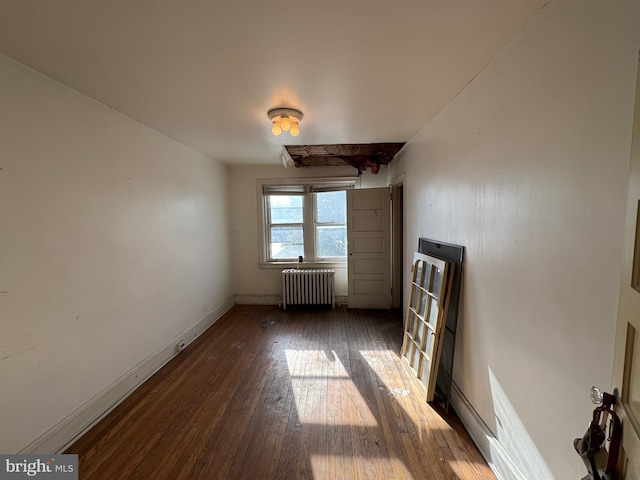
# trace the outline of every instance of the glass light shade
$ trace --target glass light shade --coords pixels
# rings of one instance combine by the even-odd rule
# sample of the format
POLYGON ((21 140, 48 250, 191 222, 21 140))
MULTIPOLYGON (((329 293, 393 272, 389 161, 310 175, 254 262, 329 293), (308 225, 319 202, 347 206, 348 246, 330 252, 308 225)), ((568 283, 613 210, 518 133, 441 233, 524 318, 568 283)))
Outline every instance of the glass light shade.
POLYGON ((290 132, 289 132, 291 136, 296 137, 299 135, 299 128, 297 124, 293 124, 292 126, 291 124, 290 132))
POLYGON ((282 130, 279 122, 275 121, 274 120, 272 130, 272 134, 275 136, 279 136, 282 132, 282 130))
POLYGON ((291 123, 288 117, 286 117, 281 120, 281 124, 280 125, 283 131, 289 131, 289 130, 291 127, 291 123))

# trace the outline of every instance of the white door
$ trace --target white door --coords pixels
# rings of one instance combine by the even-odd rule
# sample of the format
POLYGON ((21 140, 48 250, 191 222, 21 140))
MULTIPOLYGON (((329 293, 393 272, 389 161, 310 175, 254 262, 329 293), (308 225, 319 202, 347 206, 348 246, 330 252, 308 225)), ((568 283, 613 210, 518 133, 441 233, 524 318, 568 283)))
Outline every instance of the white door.
POLYGON ((348 307, 353 308, 391 309, 390 240, 390 188, 378 188, 376 189, 356 189, 347 191, 347 222, 348 260, 348 307))
POLYGON ((629 188, 627 209, 622 276, 621 280, 616 337, 614 367, 614 386, 618 391, 620 401, 617 410, 623 424, 623 436, 620 463, 620 480, 640 480, 640 67, 636 90, 636 99, 629 188))

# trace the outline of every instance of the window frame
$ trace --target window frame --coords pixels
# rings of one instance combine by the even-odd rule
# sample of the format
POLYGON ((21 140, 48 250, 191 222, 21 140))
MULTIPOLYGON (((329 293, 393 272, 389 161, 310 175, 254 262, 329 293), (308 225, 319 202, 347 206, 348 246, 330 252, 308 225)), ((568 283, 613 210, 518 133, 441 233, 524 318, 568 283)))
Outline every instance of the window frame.
POLYGON ((268 193, 264 192, 265 214, 265 223, 264 227, 265 231, 265 242, 266 252, 268 261, 274 262, 278 262, 282 261, 287 262, 298 261, 294 257, 282 259, 277 259, 273 258, 271 250, 271 235, 273 227, 300 227, 302 231, 303 241, 303 255, 306 256, 305 229, 305 219, 307 215, 306 212, 309 203, 304 193, 295 193, 291 192, 285 193, 268 193), (273 223, 271 217, 270 197, 278 195, 299 196, 302 200, 302 222, 286 223, 273 223))
MULTIPOLYGON (((345 257, 324 257, 318 256, 318 251, 316 247, 318 243, 318 232, 320 227, 345 226, 345 236, 347 224, 346 218, 346 214, 344 222, 319 222, 318 219, 317 198, 317 194, 323 193, 327 193, 335 191, 347 191, 345 190, 327 190, 323 191, 318 191, 312 192, 316 195, 311 195, 312 199, 313 221, 313 230, 312 234, 313 250, 315 254, 315 260, 322 262, 347 262, 346 254, 345 257)), ((345 211, 346 209, 346 193, 345 194, 345 211)))
POLYGON ((256 184, 258 215, 258 230, 259 266, 263 268, 279 268, 296 265, 299 259, 270 259, 270 230, 273 225, 270 218, 269 195, 281 193, 285 194, 298 194, 303 191, 303 224, 304 259, 305 267, 322 266, 347 267, 347 257, 337 257, 317 258, 315 254, 316 250, 316 197, 313 193, 341 190, 346 190, 360 187, 360 177, 323 177, 315 178, 257 179, 256 184))

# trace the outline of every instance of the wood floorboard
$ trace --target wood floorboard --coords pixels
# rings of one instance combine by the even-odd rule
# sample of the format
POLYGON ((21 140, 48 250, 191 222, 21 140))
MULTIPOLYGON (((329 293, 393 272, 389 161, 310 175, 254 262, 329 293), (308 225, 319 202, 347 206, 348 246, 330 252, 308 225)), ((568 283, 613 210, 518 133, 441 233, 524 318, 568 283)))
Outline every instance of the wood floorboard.
POLYGON ((399 312, 338 309, 332 310, 282 310, 269 306, 236 306, 66 451, 80 455, 79 479, 105 480, 122 479, 319 480, 328 479, 369 480, 441 479, 448 480, 492 480, 496 479, 455 415, 439 413, 422 400, 399 356, 402 337, 402 320, 399 312))

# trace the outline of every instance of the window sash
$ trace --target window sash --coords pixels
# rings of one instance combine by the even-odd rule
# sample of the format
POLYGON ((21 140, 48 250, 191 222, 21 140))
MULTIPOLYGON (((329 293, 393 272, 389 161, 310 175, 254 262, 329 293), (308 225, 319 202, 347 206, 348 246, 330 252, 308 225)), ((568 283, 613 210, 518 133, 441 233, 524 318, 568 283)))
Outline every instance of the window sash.
MULTIPOLYGON (((266 222, 268 226, 275 225, 284 225, 300 223, 303 224, 305 221, 305 210, 306 198, 304 195, 300 195, 302 202, 302 222, 274 222, 272 216, 272 210, 279 207, 272 207, 272 197, 283 196, 294 197, 299 195, 283 194, 275 194, 271 193, 265 196, 266 212, 266 222)), ((301 208, 296 206, 295 208, 301 208)))
MULTIPOLYGON (((265 240, 267 251, 267 257, 268 261, 288 261, 297 260, 300 255, 305 255, 305 240, 304 223, 305 225, 307 198, 302 194, 296 195, 295 191, 293 188, 290 192, 284 192, 278 189, 277 193, 272 191, 264 195, 266 210, 266 236, 265 240), (273 206, 271 198, 275 196, 300 196, 302 201, 302 222, 273 222, 272 213, 273 206), (294 255, 288 256, 277 256, 277 252, 274 251, 276 243, 282 245, 286 242, 273 242, 273 233, 275 229, 283 230, 292 229, 301 229, 301 241, 302 249, 294 255)), ((289 245, 300 245, 297 243, 292 243, 289 245)), ((295 247, 290 247, 289 250, 293 249, 295 247)))
POLYGON ((346 195, 344 199, 345 205, 344 221, 319 221, 318 218, 320 216, 318 196, 318 193, 327 193, 337 191, 335 190, 329 190, 322 192, 317 192, 313 195, 314 199, 314 237, 316 245, 315 251, 316 259, 321 260, 346 260, 347 255, 346 246, 346 195), (322 255, 321 249, 325 246, 321 244, 320 237, 322 232, 329 232, 332 228, 339 229, 344 229, 344 255, 322 255))
POLYGON ((267 243, 270 261, 284 261, 297 260, 300 255, 304 255, 305 242, 304 241, 304 225, 300 223, 301 224, 275 224, 269 226, 267 243), (302 249, 294 253, 294 255, 288 256, 278 256, 274 251, 274 245, 280 245, 287 244, 287 242, 273 242, 273 233, 274 229, 279 229, 283 230, 290 229, 301 229, 301 243, 290 242, 289 245, 295 246, 289 248, 294 250, 296 245, 301 245, 302 249))
POLYGON ((347 256, 346 247, 346 224, 339 224, 331 223, 333 224, 320 225, 316 225, 315 238, 316 242, 316 260, 329 260, 346 261, 347 256), (320 237, 321 232, 326 232, 332 229, 341 229, 344 228, 345 250, 343 255, 322 255, 322 248, 326 246, 322 244, 320 237))

